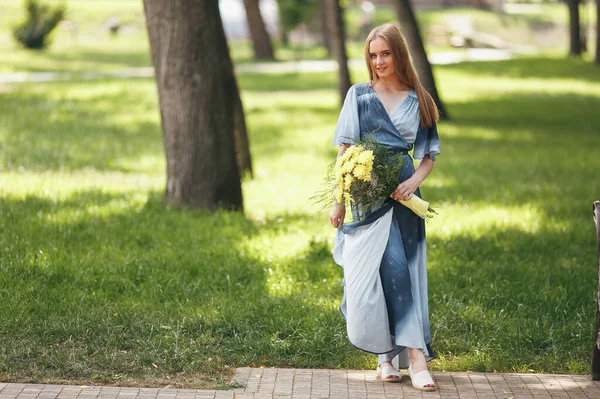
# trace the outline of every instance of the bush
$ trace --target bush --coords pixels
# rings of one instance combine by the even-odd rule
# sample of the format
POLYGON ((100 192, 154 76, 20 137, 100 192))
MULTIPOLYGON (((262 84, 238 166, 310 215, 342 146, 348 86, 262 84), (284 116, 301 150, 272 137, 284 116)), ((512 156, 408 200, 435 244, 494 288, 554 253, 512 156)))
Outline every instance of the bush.
POLYGON ((44 49, 49 43, 49 35, 63 18, 66 11, 64 4, 54 8, 48 5, 43 4, 38 0, 25 0, 24 5, 26 9, 27 16, 23 22, 14 28, 13 32, 14 38, 25 47, 31 49, 44 49))

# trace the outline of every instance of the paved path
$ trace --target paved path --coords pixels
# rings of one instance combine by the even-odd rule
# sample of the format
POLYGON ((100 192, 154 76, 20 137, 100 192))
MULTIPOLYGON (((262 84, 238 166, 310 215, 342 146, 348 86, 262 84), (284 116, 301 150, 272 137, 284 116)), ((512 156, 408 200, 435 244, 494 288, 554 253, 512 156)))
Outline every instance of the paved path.
POLYGON ((589 376, 534 374, 460 373, 432 372, 439 391, 423 393, 412 389, 408 375, 403 375, 402 383, 381 383, 376 377, 375 371, 284 369, 238 368, 233 380, 243 387, 225 391, 182 389, 128 388, 93 386, 77 386, 0 383, 0 399, 319 399, 323 398, 336 399, 366 399, 411 398, 438 399, 447 398, 458 399, 491 398, 514 399, 545 398, 600 399, 600 382, 593 382, 589 376))
MULTIPOLYGON (((72 72, 17 72, 0 74, 0 84, 31 82, 41 82, 77 80, 119 79, 132 78, 145 78, 154 76, 154 67, 140 67, 124 69, 112 72, 94 71, 72 72)), ((274 74, 283 73, 314 72, 320 72, 337 70, 337 63, 333 60, 302 60, 298 61, 272 62, 262 62, 236 65, 235 70, 237 74, 254 73, 274 74)), ((488 61, 503 60, 512 58, 511 52, 505 50, 483 49, 468 49, 463 51, 456 51, 432 54, 429 58, 432 64, 449 64, 467 61, 488 61)), ((365 64, 363 59, 352 59, 348 61, 350 67, 356 66, 361 67, 365 64)))

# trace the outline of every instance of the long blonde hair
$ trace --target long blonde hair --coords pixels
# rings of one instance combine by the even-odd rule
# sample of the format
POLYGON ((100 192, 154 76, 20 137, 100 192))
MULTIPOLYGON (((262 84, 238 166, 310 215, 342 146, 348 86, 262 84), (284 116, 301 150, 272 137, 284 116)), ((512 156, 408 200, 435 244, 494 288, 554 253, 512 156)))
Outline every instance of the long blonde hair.
POLYGON ((377 81, 377 75, 371 66, 370 51, 369 53, 370 42, 379 37, 385 39, 390 47, 398 79, 404 85, 415 90, 418 98, 421 122, 421 127, 426 126, 431 127, 439 118, 439 111, 432 97, 421 84, 412 62, 405 39, 398 28, 395 25, 387 23, 379 26, 373 29, 368 36, 365 45, 365 58, 372 87, 377 81))

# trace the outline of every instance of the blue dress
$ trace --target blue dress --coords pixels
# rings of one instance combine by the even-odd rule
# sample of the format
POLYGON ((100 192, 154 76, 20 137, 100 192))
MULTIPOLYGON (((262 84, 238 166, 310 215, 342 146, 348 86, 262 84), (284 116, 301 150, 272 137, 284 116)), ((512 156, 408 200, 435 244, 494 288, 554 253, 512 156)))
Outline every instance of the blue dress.
MULTIPOLYGON (((343 225, 337 233, 333 256, 336 263, 344 269, 344 297, 340 309, 346 320, 349 341, 356 347, 367 352, 379 355, 379 364, 387 362, 398 356, 398 367, 405 368, 409 366, 407 347, 423 349, 427 361, 435 357, 430 347, 431 339, 428 310, 425 227, 424 221, 410 210, 389 197, 380 206, 361 216, 353 209, 354 221, 343 225)), ((412 159, 408 152, 414 149, 413 156, 419 160, 427 154, 432 160, 440 153, 437 126, 420 128, 418 97, 414 91, 389 115, 374 90, 367 84, 357 84, 349 90, 337 124, 333 145, 352 144, 374 131, 374 139, 383 144, 393 153, 401 153, 404 161, 399 178, 399 183, 409 178, 415 171, 412 159)), ((421 196, 419 189, 414 195, 421 196)))

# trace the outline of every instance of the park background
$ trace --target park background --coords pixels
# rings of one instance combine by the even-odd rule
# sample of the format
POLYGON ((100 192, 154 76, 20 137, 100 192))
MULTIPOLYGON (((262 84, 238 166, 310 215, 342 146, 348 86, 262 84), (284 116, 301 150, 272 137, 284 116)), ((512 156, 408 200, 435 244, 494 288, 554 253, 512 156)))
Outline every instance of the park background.
MULTIPOLYGON (((344 323, 337 308, 342 297, 341 269, 333 264, 330 253, 334 233, 324 211, 310 201, 336 151, 330 144, 340 107, 335 70, 303 71, 298 60, 330 60, 325 48, 307 39, 308 26, 295 31, 297 39, 285 45, 274 39, 277 67, 254 60, 250 41, 230 36, 229 43, 246 115, 254 176, 243 178, 244 212, 183 210, 163 206, 166 173, 156 83, 144 70, 152 65, 142 2, 137 0, 67 0, 67 21, 59 26, 50 47, 42 51, 24 50, 13 41, 11 29, 23 15, 22 1, 0 0, 0 193, 0 381, 67 382, 145 386, 225 387, 235 366, 334 368, 375 368, 376 359, 353 348, 347 341, 344 323), (116 20, 120 28, 110 33, 116 20)), ((443 150, 421 191, 440 213, 428 225, 429 290, 433 344, 439 356, 430 369, 588 374, 594 333, 597 259, 591 204, 600 197, 598 111, 600 104, 600 70, 589 53, 568 57, 568 10, 564 3, 542 2, 509 13, 501 8, 481 9, 468 4, 415 8, 429 55, 467 61, 433 65, 437 88, 451 118, 438 123, 443 150), (474 28, 512 44, 506 48, 477 50, 453 47, 439 38, 440 28, 455 17, 472 20, 474 28), (468 61, 475 53, 508 58, 485 62, 468 61)), ((350 59, 361 59, 363 39, 359 34, 360 6, 351 1, 344 2, 350 59)), ((395 20, 392 6, 377 3, 374 24, 395 20)), ((349 63, 353 83, 368 80, 361 60, 349 63)), ((581 4, 588 31, 595 31, 594 3, 581 4)), ((587 48, 594 49, 591 33, 587 48)))

